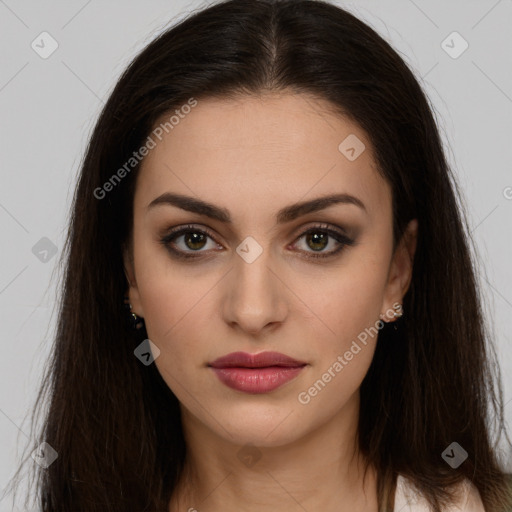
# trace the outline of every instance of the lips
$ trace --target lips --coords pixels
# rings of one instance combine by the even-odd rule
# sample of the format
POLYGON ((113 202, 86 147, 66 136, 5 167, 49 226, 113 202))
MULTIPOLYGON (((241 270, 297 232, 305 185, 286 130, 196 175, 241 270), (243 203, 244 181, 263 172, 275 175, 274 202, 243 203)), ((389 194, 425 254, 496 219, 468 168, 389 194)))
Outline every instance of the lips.
POLYGON ((271 392, 296 377, 308 364, 277 352, 264 352, 257 354, 251 354, 243 352, 235 352, 217 359, 208 365, 223 384, 233 389, 247 393, 258 394, 271 392))
POLYGON ((219 358, 208 365, 214 368, 232 368, 236 367, 243 368, 260 368, 276 366, 283 367, 298 367, 306 365, 305 362, 296 360, 278 352, 264 352, 257 354, 251 354, 243 352, 235 352, 219 358))

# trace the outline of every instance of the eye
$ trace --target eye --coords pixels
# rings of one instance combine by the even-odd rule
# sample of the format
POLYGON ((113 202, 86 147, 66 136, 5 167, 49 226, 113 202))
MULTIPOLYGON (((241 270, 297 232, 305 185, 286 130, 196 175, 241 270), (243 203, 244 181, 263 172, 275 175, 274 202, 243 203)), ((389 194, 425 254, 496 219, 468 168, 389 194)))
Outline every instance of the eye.
POLYGON ((318 258, 327 258, 335 255, 342 251, 347 246, 353 246, 356 242, 340 231, 330 229, 328 225, 318 225, 313 227, 301 234, 297 240, 301 240, 304 238, 304 244, 306 248, 307 257, 318 258), (330 245, 330 242, 336 248, 326 251, 324 249, 330 245), (311 252, 307 249, 312 249, 312 252, 311 252))
POLYGON ((175 229, 163 237, 160 241, 174 256, 181 258, 193 258, 198 256, 189 253, 206 252, 200 250, 207 246, 208 238, 214 240, 213 236, 209 231, 198 228, 192 225, 187 225, 175 229), (181 248, 179 245, 179 239, 182 239, 181 244, 181 248), (178 245, 178 249, 174 248, 178 245))
MULTIPOLYGON (((207 252, 208 245, 209 238, 213 243, 211 249, 215 247, 222 247, 215 240, 213 234, 209 231, 205 229, 201 229, 193 225, 186 225, 171 230, 168 234, 161 238, 160 243, 166 247, 171 253, 175 257, 184 259, 201 257, 201 253, 207 252)), ((355 244, 355 240, 351 239, 341 231, 330 229, 328 225, 320 225, 312 227, 300 235, 296 240, 295 244, 304 238, 306 249, 298 249, 302 252, 306 253, 307 257, 316 258, 327 258, 335 255, 342 251, 346 246, 351 246, 355 244), (330 245, 334 245, 334 248, 328 251, 323 250, 330 245)))

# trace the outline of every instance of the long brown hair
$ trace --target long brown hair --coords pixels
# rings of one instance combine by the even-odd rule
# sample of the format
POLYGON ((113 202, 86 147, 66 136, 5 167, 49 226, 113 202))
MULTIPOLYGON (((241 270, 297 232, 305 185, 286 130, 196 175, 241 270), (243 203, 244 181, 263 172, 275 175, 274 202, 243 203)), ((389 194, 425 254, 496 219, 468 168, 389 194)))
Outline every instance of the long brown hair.
POLYGON ((158 119, 191 100, 278 91, 305 93, 331 102, 333 110, 352 118, 366 131, 374 147, 380 173, 392 187, 395 246, 409 220, 418 218, 419 232, 411 285, 404 299, 404 315, 397 330, 386 327, 380 331, 375 356, 360 389, 361 401, 358 442, 362 452, 378 471, 378 495, 381 511, 389 507, 398 473, 407 477, 428 499, 434 511, 440 511, 450 499, 449 487, 467 478, 475 484, 488 512, 505 511, 511 502, 492 436, 503 432, 503 407, 500 378, 475 276, 476 266, 470 255, 471 240, 460 193, 446 161, 436 123, 425 94, 409 68, 384 39, 357 18, 340 8, 319 0, 227 0, 198 11, 158 36, 138 55, 122 75, 98 118, 81 167, 63 259, 65 269, 56 337, 34 413, 47 401, 44 423, 34 445, 46 441, 59 455, 46 470, 35 465, 38 499, 45 512, 85 510, 89 512, 166 511, 183 468, 186 448, 181 427, 179 404, 154 365, 144 366, 132 353, 145 336, 144 329, 139 335, 127 325, 122 299, 127 289, 122 253, 132 231, 134 187, 139 164, 127 169, 126 164, 147 139, 158 119), (454 441, 469 454, 466 461, 453 470, 440 455, 454 441), (120 180, 109 181, 124 164, 126 172, 120 180))

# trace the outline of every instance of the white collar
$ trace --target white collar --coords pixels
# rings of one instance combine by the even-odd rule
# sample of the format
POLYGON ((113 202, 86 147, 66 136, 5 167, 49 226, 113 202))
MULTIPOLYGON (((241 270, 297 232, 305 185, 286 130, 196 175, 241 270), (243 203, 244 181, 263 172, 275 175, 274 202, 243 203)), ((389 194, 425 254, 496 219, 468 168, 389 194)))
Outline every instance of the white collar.
MULTIPOLYGON (((423 495, 421 495, 415 491, 410 481, 402 475, 398 475, 395 496, 394 512, 430 512, 428 502, 423 495)), ((461 498, 457 504, 447 509, 446 512, 485 512, 478 490, 470 481, 466 479, 463 484, 463 488, 461 498)))

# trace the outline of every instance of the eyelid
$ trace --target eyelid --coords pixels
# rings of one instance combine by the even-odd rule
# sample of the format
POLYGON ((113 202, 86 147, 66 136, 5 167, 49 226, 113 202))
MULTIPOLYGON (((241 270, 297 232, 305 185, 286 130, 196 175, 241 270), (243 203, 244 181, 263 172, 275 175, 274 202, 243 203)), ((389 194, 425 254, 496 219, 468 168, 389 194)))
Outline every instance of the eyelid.
POLYGON ((302 237, 310 231, 316 229, 329 232, 333 232, 340 236, 348 238, 352 238, 349 230, 341 226, 337 226, 326 222, 311 222, 305 226, 301 226, 298 230, 298 238, 302 237))

